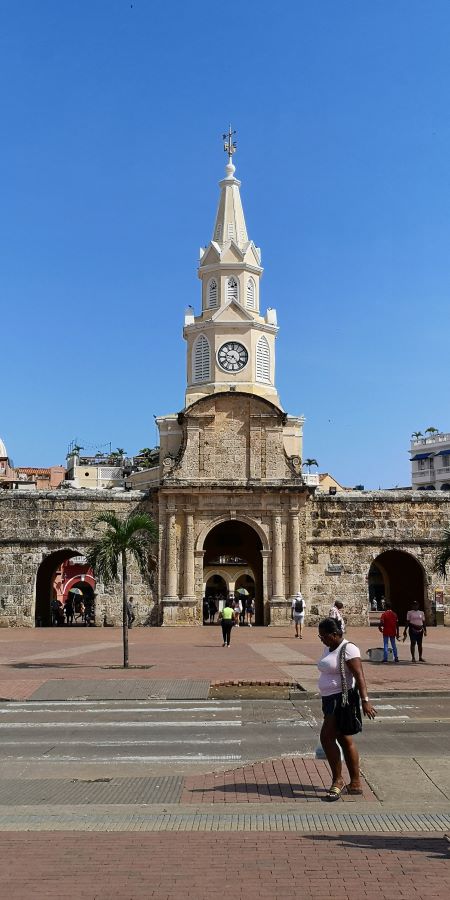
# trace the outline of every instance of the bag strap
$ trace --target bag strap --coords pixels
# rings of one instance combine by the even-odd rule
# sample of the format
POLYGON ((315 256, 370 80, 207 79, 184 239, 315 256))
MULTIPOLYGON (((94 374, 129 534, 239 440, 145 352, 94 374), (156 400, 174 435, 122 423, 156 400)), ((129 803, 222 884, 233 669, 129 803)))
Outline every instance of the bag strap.
POLYGON ((339 664, 341 680, 342 696, 342 706, 346 706, 348 703, 348 688, 346 676, 345 671, 345 648, 348 642, 349 641, 344 641, 339 653, 339 664))

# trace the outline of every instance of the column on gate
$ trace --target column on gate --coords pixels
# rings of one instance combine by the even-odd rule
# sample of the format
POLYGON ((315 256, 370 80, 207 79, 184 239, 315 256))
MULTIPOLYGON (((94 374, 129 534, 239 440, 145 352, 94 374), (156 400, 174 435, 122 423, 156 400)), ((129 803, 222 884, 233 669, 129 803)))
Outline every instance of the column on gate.
POLYGON ((166 572, 166 594, 164 598, 165 601, 174 600, 178 600, 178 574, 176 536, 176 510, 170 507, 167 511, 166 524, 166 539, 167 543, 166 558, 167 569, 166 572))
POLYGON ((190 600, 191 601, 195 599, 195 568, 194 545, 194 515, 192 509, 185 510, 184 557, 184 567, 183 600, 190 600))
POLYGON ((282 557, 283 552, 282 543, 282 530, 281 515, 275 512, 272 517, 272 600, 284 600, 283 587, 283 575, 282 566, 283 562, 282 557))
POLYGON ((299 526, 299 521, 298 510, 292 509, 289 512, 289 545, 290 557, 289 561, 290 565, 290 594, 291 600, 300 590, 300 549, 299 526))

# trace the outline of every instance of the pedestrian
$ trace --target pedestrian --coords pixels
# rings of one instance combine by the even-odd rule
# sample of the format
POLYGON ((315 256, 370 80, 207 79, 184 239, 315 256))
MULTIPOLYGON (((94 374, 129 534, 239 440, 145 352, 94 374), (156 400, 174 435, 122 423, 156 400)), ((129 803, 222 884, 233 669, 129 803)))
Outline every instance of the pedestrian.
POLYGON ((242 602, 239 594, 234 600, 235 622, 236 627, 239 627, 241 617, 242 613, 242 602))
POLYGON ((133 597, 129 597, 127 601, 127 614, 128 628, 132 628, 134 622, 136 617, 135 614, 133 604, 133 597))
POLYGON ((384 652, 383 663, 388 663, 388 649, 390 641, 394 657, 394 662, 399 663, 396 641, 400 639, 398 618, 396 614, 392 609, 390 601, 385 600, 385 610, 382 612, 378 629, 383 635, 384 652))
POLYGON ((246 620, 248 627, 252 627, 252 620, 254 613, 254 607, 253 598, 249 596, 246 599, 246 606, 245 610, 246 620))
POLYGON ((361 661, 359 647, 344 639, 338 620, 328 617, 319 622, 319 638, 326 647, 318 663, 320 674, 318 685, 321 696, 324 719, 320 735, 320 741, 331 769, 332 783, 327 793, 327 800, 332 801, 339 799, 345 784, 342 773, 341 746, 350 777, 347 794, 362 795, 358 751, 351 736, 362 730, 362 720, 360 706, 361 701, 363 714, 370 719, 375 718, 376 712, 369 700, 361 661))
POLYGON ((92 610, 92 602, 90 597, 86 597, 84 600, 84 613, 83 617, 85 626, 90 626, 91 622, 92 610))
POLYGON ((343 601, 336 600, 333 605, 330 609, 328 616, 330 618, 334 618, 339 624, 341 628, 342 633, 345 633, 345 622, 341 612, 343 608, 343 601))
POLYGON ((53 598, 50 605, 51 607, 51 618, 52 626, 58 626, 60 623, 59 613, 60 611, 60 606, 59 602, 57 598, 53 598))
POLYGON ((65 604, 65 613, 67 625, 72 625, 74 618, 74 606, 72 597, 69 592, 65 604))
POLYGON ((302 639, 303 626, 304 622, 304 601, 301 592, 297 592, 292 600, 291 609, 291 618, 295 625, 295 637, 302 639))
POLYGON ((235 612, 232 603, 234 602, 230 599, 228 599, 224 608, 219 614, 219 618, 221 621, 223 641, 223 647, 228 646, 229 648, 230 644, 231 630, 235 622, 235 612))
POLYGON ((217 610, 216 602, 214 597, 210 596, 208 601, 209 607, 209 617, 210 623, 214 623, 215 617, 217 610))
POLYGON ((416 663, 415 652, 415 647, 417 646, 419 657, 419 662, 425 662, 422 653, 422 646, 423 638, 427 632, 424 612, 420 609, 418 601, 413 601, 412 608, 407 613, 406 625, 404 630, 403 641, 405 641, 409 630, 411 658, 413 663, 416 663))
POLYGON ((209 607, 208 598, 205 596, 203 599, 203 623, 207 625, 209 618, 209 607))

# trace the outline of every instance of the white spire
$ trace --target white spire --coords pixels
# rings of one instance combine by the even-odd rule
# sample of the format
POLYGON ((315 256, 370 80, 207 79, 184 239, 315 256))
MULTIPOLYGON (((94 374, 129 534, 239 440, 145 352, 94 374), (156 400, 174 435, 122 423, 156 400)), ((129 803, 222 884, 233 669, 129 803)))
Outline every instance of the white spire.
POLYGON ((242 249, 248 242, 248 236, 239 189, 241 182, 234 177, 235 167, 231 159, 236 149, 236 144, 233 140, 233 136, 236 132, 231 130, 231 124, 228 133, 223 135, 225 151, 228 155, 228 162, 226 166, 226 177, 219 184, 221 191, 212 240, 220 245, 233 241, 242 249))

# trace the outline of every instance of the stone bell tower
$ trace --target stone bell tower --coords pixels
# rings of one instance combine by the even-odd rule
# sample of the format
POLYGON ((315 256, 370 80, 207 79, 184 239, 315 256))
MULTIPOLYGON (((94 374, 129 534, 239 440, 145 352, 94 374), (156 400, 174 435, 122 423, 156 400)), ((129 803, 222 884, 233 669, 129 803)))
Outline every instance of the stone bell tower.
POLYGON ((206 248, 201 249, 198 273, 202 286, 200 315, 195 315, 191 307, 186 311, 183 335, 187 343, 187 376, 186 407, 206 396, 224 391, 238 391, 260 396, 281 407, 275 384, 275 340, 278 330, 275 310, 270 308, 262 315, 260 303, 260 282, 263 273, 260 250, 248 237, 240 193, 241 182, 235 177, 235 167, 232 160, 236 147, 230 126, 229 134, 224 136, 227 155, 226 176, 219 184, 221 190, 212 239, 206 248))

